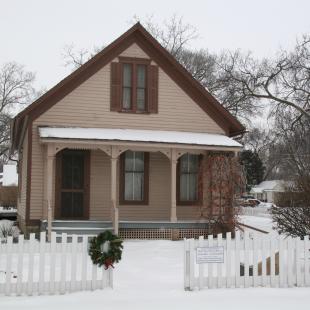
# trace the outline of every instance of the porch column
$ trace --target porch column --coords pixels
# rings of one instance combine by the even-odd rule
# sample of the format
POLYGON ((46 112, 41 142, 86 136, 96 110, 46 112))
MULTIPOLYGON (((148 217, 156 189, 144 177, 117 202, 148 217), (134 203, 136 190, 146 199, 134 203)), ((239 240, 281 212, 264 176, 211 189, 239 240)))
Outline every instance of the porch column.
POLYGON ((52 204, 53 200, 53 181, 54 171, 55 153, 53 145, 48 145, 47 148, 46 169, 45 181, 46 189, 46 197, 47 219, 47 223, 48 239, 50 242, 51 238, 52 223, 53 215, 53 208, 52 204))
POLYGON ((112 213, 112 220, 115 234, 118 234, 118 220, 119 222, 118 215, 117 196, 117 167, 118 155, 113 152, 113 148, 112 146, 111 159, 111 189, 112 213))
POLYGON ((177 162, 177 158, 175 150, 172 150, 171 153, 170 165, 171 175, 171 208, 170 221, 173 222, 177 222, 177 218, 176 201, 176 172, 177 162))

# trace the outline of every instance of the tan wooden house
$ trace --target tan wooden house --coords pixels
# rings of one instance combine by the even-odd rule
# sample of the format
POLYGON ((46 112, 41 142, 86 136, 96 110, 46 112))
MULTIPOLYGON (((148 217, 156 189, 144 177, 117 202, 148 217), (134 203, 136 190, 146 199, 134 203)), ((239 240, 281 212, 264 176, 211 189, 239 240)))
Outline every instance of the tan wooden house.
POLYGON ((181 236, 203 230, 206 226, 198 216, 202 200, 199 190, 199 162, 209 152, 231 152, 235 155, 242 146, 231 138, 244 132, 244 127, 226 110, 138 23, 16 116, 12 123, 12 150, 19 153, 19 177, 18 222, 23 231, 43 229, 60 232, 93 234, 105 229, 113 229, 124 237, 153 237, 170 238, 173 233, 181 236))

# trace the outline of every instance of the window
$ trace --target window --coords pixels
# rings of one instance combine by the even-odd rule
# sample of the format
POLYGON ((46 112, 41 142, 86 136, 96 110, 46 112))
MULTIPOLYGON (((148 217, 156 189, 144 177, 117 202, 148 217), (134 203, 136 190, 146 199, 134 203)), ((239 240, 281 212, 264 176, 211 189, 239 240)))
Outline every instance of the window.
POLYGON ((150 59, 126 57, 118 56, 119 62, 111 62, 111 83, 110 110, 112 111, 134 113, 158 113, 158 75, 159 70, 157 65, 152 65, 150 59))
POLYGON ((189 204, 198 203, 200 200, 199 194, 200 195, 198 188, 199 188, 199 155, 195 155, 187 153, 180 158, 179 165, 179 192, 178 199, 180 204, 189 204))
POLYGON ((132 65, 130 64, 124 64, 123 67, 123 92, 122 105, 123 109, 127 110, 131 110, 132 108, 132 65))
POLYGON ((147 69, 146 65, 133 63, 123 63, 122 70, 123 77, 122 90, 123 88, 122 95, 122 106, 123 110, 145 112, 146 110, 146 96, 147 92, 146 81, 147 69))
POLYGON ((120 202, 124 204, 146 204, 148 199, 148 153, 140 152, 126 151, 121 158, 121 179, 120 198, 120 202))

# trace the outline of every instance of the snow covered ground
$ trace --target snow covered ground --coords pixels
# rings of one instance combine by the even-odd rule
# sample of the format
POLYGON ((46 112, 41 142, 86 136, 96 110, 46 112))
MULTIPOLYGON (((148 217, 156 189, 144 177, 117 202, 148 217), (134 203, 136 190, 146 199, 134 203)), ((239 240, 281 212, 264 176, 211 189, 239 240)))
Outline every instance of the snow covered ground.
POLYGON ((310 302, 310 288, 276 289, 267 288, 233 289, 220 289, 185 292, 183 288, 183 241, 125 241, 124 246, 123 260, 116 266, 114 276, 114 289, 99 290, 94 292, 83 292, 59 296, 11 297, 0 297, 0 309, 9 310, 21 309, 26 310, 57 310, 65 309, 86 310, 109 309, 117 310, 132 309, 155 310, 176 309, 180 310, 207 309, 225 310, 242 309, 253 310, 270 309, 274 310, 279 309, 283 310, 295 308, 308 309, 310 302))
POLYGON ((0 213, 7 213, 5 214, 12 213, 17 213, 17 209, 16 208, 8 207, 10 208, 5 208, 1 206, 0 207, 0 213))
POLYGON ((267 232, 271 232, 273 231, 272 227, 273 225, 272 220, 270 216, 268 217, 250 216, 246 215, 243 215, 239 216, 239 222, 243 223, 250 226, 263 230, 267 232))

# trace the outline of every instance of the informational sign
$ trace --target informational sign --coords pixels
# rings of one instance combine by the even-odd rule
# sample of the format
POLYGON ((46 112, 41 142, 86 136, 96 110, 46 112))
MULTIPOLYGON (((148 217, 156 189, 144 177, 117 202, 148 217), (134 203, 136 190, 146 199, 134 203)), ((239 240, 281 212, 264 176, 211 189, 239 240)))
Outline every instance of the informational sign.
POLYGON ((196 250, 196 260, 197 264, 210 263, 224 263, 224 247, 222 246, 214 246, 212 247, 198 247, 196 250))

